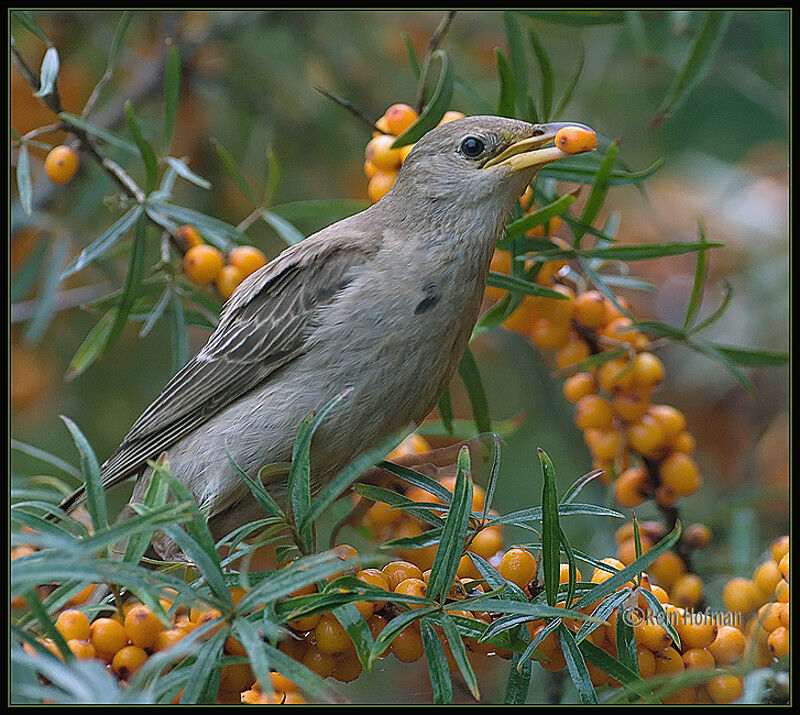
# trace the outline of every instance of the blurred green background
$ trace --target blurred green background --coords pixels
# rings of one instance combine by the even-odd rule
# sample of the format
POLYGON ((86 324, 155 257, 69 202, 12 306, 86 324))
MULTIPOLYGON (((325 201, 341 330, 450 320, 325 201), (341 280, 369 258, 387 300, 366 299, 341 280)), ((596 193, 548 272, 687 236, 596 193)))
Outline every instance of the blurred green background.
MULTIPOLYGON (((788 149, 789 15, 787 11, 735 12, 706 74, 680 108, 657 130, 647 128, 688 52, 702 18, 694 12, 628 12, 619 23, 582 27, 520 17, 538 32, 552 59, 558 95, 574 68, 581 44, 587 56, 575 96, 562 118, 588 123, 603 135, 621 140, 621 160, 637 170, 664 156, 666 166, 643 185, 613 188, 598 226, 612 210, 620 213, 620 241, 694 240, 699 216, 706 221, 709 238, 727 244, 714 252, 703 314, 714 311, 722 295, 721 278, 734 284, 733 306, 707 337, 729 344, 785 349, 788 342, 788 149)), ((183 62, 182 93, 172 154, 188 156, 191 168, 214 183, 210 193, 183 182, 175 200, 236 225, 251 209, 222 169, 210 142, 214 136, 232 153, 253 185, 262 186, 269 146, 283 165, 276 203, 313 198, 367 198, 362 153, 370 135, 365 126, 314 90, 318 85, 346 98, 375 120, 393 102, 415 103, 416 81, 407 63, 401 32, 406 30, 421 55, 442 16, 439 12, 136 12, 115 76, 102 95, 94 120, 122 130, 121 105, 131 97, 145 129, 160 125, 165 37, 178 44, 183 62)), ((70 359, 98 317, 74 307, 58 313, 40 339, 31 342, 26 324, 37 289, 15 290, 15 280, 36 248, 66 236, 72 257, 103 231, 115 217, 104 198, 115 191, 107 176, 86 160, 73 183, 54 190, 33 158, 34 217, 25 218, 12 191, 11 274, 11 436, 76 463, 74 448, 58 415, 69 415, 87 435, 102 460, 171 375, 170 336, 160 324, 142 341, 132 326, 102 360, 72 382, 62 381, 70 359)), ((720 366, 677 346, 661 351, 668 372, 658 400, 684 410, 698 442, 697 457, 706 481, 700 493, 681 502, 683 520, 709 523, 716 542, 697 559, 713 606, 726 575, 748 574, 766 540, 788 530, 788 368, 754 370, 750 375, 758 390, 754 399, 720 366)), ((496 505, 501 511, 538 503, 541 488, 536 448, 541 446, 553 457, 563 489, 592 465, 551 364, 520 336, 499 329, 475 344, 495 420, 525 414, 525 423, 506 445, 496 505)), ((78 112, 103 72, 118 12, 35 12, 61 55, 60 91, 67 110, 78 112)), ((505 48, 502 13, 459 11, 444 42, 458 73, 494 103, 497 91, 494 47, 505 48)), ((694 256, 636 263, 633 271, 656 284, 652 293, 627 294, 636 315, 678 324, 693 280, 694 256)), ((14 68, 11 75, 11 125, 21 133, 53 121, 14 68)), ((408 700, 408 687, 429 688, 422 661, 390 678, 363 678, 350 688, 408 700)), ((566 525, 577 547, 600 557, 613 553, 614 523, 574 519, 566 525)), ((63 288, 123 283, 125 261, 109 261, 80 273, 63 288)), ((44 46, 12 22, 17 45, 31 66, 39 67, 44 46)), ((262 223, 247 232, 253 243, 273 257, 284 244, 262 223)), ((41 463, 13 452, 10 473, 21 482, 46 470, 41 463)), ((469 407, 458 383, 453 386, 457 417, 469 418, 469 407)), ((469 114, 477 110, 457 88, 451 107, 469 114)), ((587 501, 607 501, 604 488, 592 486, 587 501)), ((191 348, 197 350, 207 334, 192 329, 191 348)))

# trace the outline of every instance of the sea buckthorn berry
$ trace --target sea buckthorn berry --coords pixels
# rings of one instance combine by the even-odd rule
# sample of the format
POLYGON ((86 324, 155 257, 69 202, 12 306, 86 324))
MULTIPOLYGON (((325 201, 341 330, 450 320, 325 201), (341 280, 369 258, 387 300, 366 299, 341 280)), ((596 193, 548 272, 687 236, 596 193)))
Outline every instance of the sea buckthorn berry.
POLYGON ((399 661, 407 663, 414 662, 422 657, 424 651, 421 637, 419 629, 416 624, 412 624, 399 633, 394 639, 391 644, 391 650, 394 655, 399 661))
MULTIPOLYGON (((473 553, 477 554, 483 558, 488 560, 502 549, 503 543, 502 529, 498 526, 486 527, 479 531, 472 541, 468 550, 473 553)), ((474 505, 472 509, 476 509, 474 505)))
POLYGON ((788 551, 781 559, 778 565, 781 574, 784 580, 789 581, 790 572, 789 553, 788 551))
POLYGON ((719 628, 710 619, 703 618, 701 613, 693 618, 690 614, 683 618, 677 619, 675 627, 681 640, 682 647, 687 649, 692 648, 705 648, 713 643, 716 637, 719 628))
POLYGON ((603 398, 597 395, 590 394, 581 398, 577 403, 575 409, 575 422, 577 427, 582 430, 594 429, 608 429, 612 427, 614 414, 611 405, 603 398))
POLYGON ((83 639, 68 639, 67 644, 72 653, 80 660, 88 660, 96 657, 96 650, 90 641, 83 639))
POLYGON ((746 614, 754 610, 760 601, 760 598, 758 590, 754 583, 748 579, 741 577, 735 577, 726 583, 724 587, 722 596, 725 607, 730 611, 736 613, 746 614))
POLYGON ((122 624, 115 620, 110 618, 98 618, 90 626, 91 640, 98 654, 110 660, 115 653, 128 644, 128 637, 122 624))
POLYGON ((124 624, 125 631, 129 640, 132 644, 141 648, 146 649, 153 647, 155 644, 159 633, 164 630, 164 626, 155 614, 146 606, 139 605, 129 610, 125 617, 124 624))
POLYGON ((208 284, 214 282, 219 275, 224 263, 222 253, 216 248, 209 245, 203 244, 190 248, 184 257, 184 268, 188 276, 194 281, 201 284, 208 284))
POLYGON ((701 600, 703 596, 703 583, 699 576, 691 573, 687 573, 678 578, 671 588, 671 598, 672 602, 679 606, 688 608, 697 605, 701 600))
POLYGON ((501 575, 521 588, 525 587, 532 581, 536 574, 537 565, 535 557, 529 552, 523 549, 518 548, 514 548, 506 552, 502 558, 498 568, 501 575))
POLYGON ((687 431, 683 431, 669 443, 669 449, 672 451, 684 452, 690 454, 694 452, 696 446, 696 442, 693 436, 687 431))
POLYGON ((461 579, 476 579, 480 578, 480 574, 473 562, 469 554, 466 554, 461 557, 457 570, 457 576, 461 579))
POLYGON ((769 599, 774 593, 775 588, 781 579, 781 574, 778 565, 770 560, 761 564, 755 569, 752 580, 761 594, 763 599, 769 599))
POLYGON ((777 602, 782 603, 788 603, 789 599, 789 586, 788 582, 782 579, 778 584, 775 589, 775 595, 777 602))
POLYGON ((46 173, 52 182, 56 184, 61 185, 68 183, 74 176, 78 168, 79 162, 77 153, 69 147, 64 145, 54 147, 48 154, 44 164, 46 173))
MULTIPOLYGON (((686 668, 680 653, 674 648, 670 646, 661 648, 651 648, 654 652, 656 664, 656 674, 672 674, 681 672, 686 668)), ((665 637, 669 640, 668 634, 664 631, 665 637)), ((637 642, 642 642, 637 636, 637 642)), ((661 628, 659 625, 654 628, 661 628)), ((648 647, 646 643, 642 643, 648 647)))
POLYGON ((659 464, 659 474, 662 484, 672 490, 679 496, 684 496, 694 493, 700 487, 702 479, 698 468, 692 457, 682 452, 673 452, 659 464))
POLYGON ((700 523, 695 523, 688 526, 684 534, 683 539, 687 546, 697 549, 703 549, 708 547, 713 537, 711 530, 707 525, 700 523))
POLYGON ((620 433, 614 429, 587 429, 584 434, 585 441, 594 459, 600 461, 605 462, 613 460, 618 453, 621 445, 620 433))
POLYGON ((288 623, 289 627, 298 632, 304 632, 314 630, 322 618, 322 614, 314 614, 307 616, 298 618, 288 623))
POLYGON ((645 679, 651 677, 655 672, 655 659, 652 651, 644 646, 637 645, 637 654, 640 676, 645 679))
MULTIPOLYGON (((385 573, 377 569, 371 568, 358 572, 356 578, 372 586, 386 591, 390 590, 388 579, 385 573)), ((386 601, 377 601, 372 604, 374 610, 379 610, 385 606, 386 601)))
POLYGON ((634 345, 637 341, 637 337, 641 334, 631 328, 634 324, 630 318, 625 317, 621 317, 615 319, 606 325, 600 332, 602 335, 611 340, 628 343, 634 345))
POLYGON ((604 324, 606 315, 604 297, 597 290, 590 290, 578 295, 575 300, 573 317, 580 324, 588 328, 598 328, 604 324))
POLYGON ((142 665, 146 662, 148 656, 144 649, 134 645, 121 647, 114 655, 112 661, 112 669, 121 679, 126 679, 140 669, 142 665))
POLYGON ((558 369, 564 369, 581 362, 590 356, 590 351, 588 346, 582 339, 571 337, 568 341, 558 352, 556 356, 556 364, 558 369))
POLYGON ((759 609, 756 617, 756 621, 762 629, 768 632, 771 632, 780 626, 779 611, 781 606, 777 603, 769 603, 764 605, 759 609))
MULTIPOLYGON (((635 540, 632 538, 621 543, 618 547, 617 552, 617 556, 625 565, 629 565, 633 563, 637 557, 635 540)), ((641 548, 641 552, 645 553, 651 549, 653 544, 648 537, 642 535, 640 539, 641 548)))
POLYGON ((343 652, 347 650, 352 646, 352 642, 346 631, 336 618, 326 613, 321 619, 317 625, 315 631, 317 646, 322 652, 333 654, 343 652))
POLYGON ((71 597, 68 602, 68 605, 80 605, 86 602, 94 591, 96 585, 90 583, 83 589, 78 593, 71 597))
POLYGON ((245 278, 267 264, 266 255, 256 247, 243 245, 238 246, 231 250, 228 257, 229 263, 239 269, 245 278))
POLYGON ((394 561, 384 566, 382 570, 388 581, 390 590, 394 591, 401 582, 410 579, 421 579, 422 575, 421 569, 414 564, 407 561, 394 561))
POLYGON ((668 405, 653 405, 649 411, 652 416, 657 419, 664 429, 665 441, 670 441, 676 438, 682 432, 686 429, 686 420, 684 416, 680 411, 673 407, 668 405))
POLYGON ((777 564, 789 550, 790 544, 788 536, 782 536, 775 540, 771 545, 770 550, 773 559, 777 564))
POLYGON ((384 115, 389 133, 398 136, 404 132, 417 120, 418 116, 417 112, 407 104, 399 103, 389 106, 384 115))
POLYGON ((622 392, 615 394, 612 400, 612 405, 615 412, 621 419, 627 422, 634 422, 641 419, 647 412, 650 404, 649 397, 633 390, 633 392, 622 392))
POLYGON ((88 640, 90 637, 90 624, 86 615, 79 610, 64 610, 58 617, 55 624, 57 629, 66 640, 88 640))
POLYGON ((743 682, 741 678, 733 675, 722 675, 709 679, 705 684, 705 688, 714 703, 719 704, 730 704, 741 697, 743 690, 743 682))
POLYGON ((188 224, 180 226, 173 232, 176 237, 183 242, 186 250, 204 243, 200 234, 194 226, 188 224))
POLYGON ((605 570, 599 567, 595 567, 591 578, 591 582, 597 584, 603 583, 614 575, 615 571, 623 569, 626 566, 616 558, 608 557, 602 560, 602 563, 606 564, 611 567, 612 570, 605 570))
POLYGON ((240 663, 236 664, 226 664, 221 666, 219 690, 223 692, 234 693, 240 693, 250 688, 255 683, 255 678, 251 666, 246 663, 240 663))
POLYGON ((783 658, 789 654, 789 632, 787 628, 783 626, 779 626, 772 631, 769 636, 767 642, 769 650, 775 658, 783 658))
POLYGON ((716 664, 722 666, 732 664, 739 660, 744 653, 746 646, 746 640, 744 634, 737 628, 730 626, 718 626, 716 638, 707 648, 715 660, 716 664))
POLYGON ((629 425, 627 431, 627 437, 630 447, 641 454, 647 457, 652 457, 658 455, 662 450, 665 444, 665 436, 663 427, 653 416, 647 413, 639 420, 629 425))
POLYGON ((209 638, 220 630, 224 626, 221 622, 221 612, 215 608, 210 608, 198 614, 196 621, 197 627, 199 627, 211 622, 217 621, 217 624, 213 627, 205 631, 202 638, 204 640, 209 638))
POLYGON ((583 372, 574 375, 565 380, 563 387, 563 393, 566 399, 572 403, 577 403, 580 399, 593 393, 596 388, 593 376, 589 373, 583 372))
POLYGON ((279 643, 279 650, 298 662, 302 662, 309 645, 309 642, 303 638, 287 637, 279 643))
POLYGON ((334 669, 336 664, 336 660, 334 656, 321 650, 312 644, 306 651, 302 659, 303 664, 322 678, 326 678, 330 676, 334 669))
POLYGON ((366 159, 373 163, 379 170, 396 170, 401 165, 401 152, 397 149, 393 149, 392 145, 396 137, 388 135, 378 135, 371 140, 367 146, 365 152, 366 159))
MULTIPOLYGON (((274 690, 286 693, 297 692, 299 689, 297 685, 287 677, 276 671, 272 671, 270 674, 271 683, 274 690)), ((260 686, 256 683, 255 687, 260 686)))
POLYGON ((216 286, 219 293, 223 300, 229 299, 240 283, 244 280, 244 276, 239 268, 233 265, 226 265, 222 267, 216 281, 216 286))
POLYGON ((790 622, 790 608, 788 603, 782 603, 780 607, 779 614, 779 619, 782 626, 789 628, 790 622))
MULTIPOLYGON (((228 636, 225 641, 224 645, 224 649, 227 654, 234 656, 243 657, 247 657, 247 651, 238 639, 233 636, 228 636)), ((158 638, 156 645, 158 646, 159 642, 158 638)), ((161 651, 161 648, 157 649, 161 651)))
POLYGON ((660 586, 656 584, 652 584, 650 590, 656 597, 659 602, 663 604, 668 603, 669 597, 666 591, 660 586))
POLYGON ((648 495, 650 488, 646 471, 640 467, 633 467, 622 472, 613 485, 614 496, 617 502, 622 506, 626 508, 635 508, 644 502, 648 495))
POLYGON ((454 121, 465 118, 465 116, 463 113, 456 111, 451 110, 446 112, 440 121, 438 126, 454 121))
POLYGON ((665 373, 665 369, 661 360, 650 352, 640 352, 635 357, 633 363, 633 371, 636 381, 640 386, 650 388, 659 384, 663 379, 665 373))
POLYGON ((551 653, 548 657, 548 661, 539 663, 542 668, 550 672, 557 672, 563 670, 566 666, 566 661, 562 650, 559 648, 551 653))
POLYGON ((530 336, 534 343, 539 349, 546 350, 558 348, 566 343, 569 338, 569 327, 567 322, 554 322, 547 318, 543 317, 534 321, 531 330, 530 336))
MULTIPOLYGON (((551 236, 558 231, 563 222, 560 217, 554 216, 544 224, 537 225, 525 232, 525 236, 531 238, 542 238, 546 235, 551 236)), ((544 272, 537 276, 537 282, 543 285, 548 285, 552 284, 552 277, 566 264, 561 261, 550 261, 545 264, 545 266, 550 266, 550 270, 544 272)))
POLYGON ((392 187, 397 177, 397 171, 393 170, 380 170, 371 178, 367 189, 370 200, 375 203, 385 196, 392 187))
MULTIPOLYGON (((158 634, 153 650, 156 651, 167 650, 173 647, 183 638, 187 635, 186 631, 181 628, 172 628, 164 630, 158 634)), ((226 640, 226 651, 233 655, 241 655, 238 653, 234 653, 228 650, 226 640)))
POLYGON ((669 695, 662 697, 661 702, 666 705, 684 705, 693 704, 697 702, 696 688, 692 687, 687 687, 672 691, 669 695))
MULTIPOLYGON (((420 578, 408 578, 401 582, 394 588, 394 592, 401 595, 411 596, 420 598, 424 598, 426 593, 427 587, 424 581, 420 578)), ((410 608, 420 608, 422 604, 412 603, 413 604, 408 604, 410 608)))
MULTIPOLYGON (((559 581, 560 584, 565 584, 569 582, 569 564, 567 563, 560 564, 559 581)), ((582 577, 580 569, 576 568, 576 582, 582 581, 582 577)))
POLYGON ((568 126, 560 129, 557 133, 555 139, 555 145, 563 151, 571 154, 594 150, 597 146, 597 137, 594 131, 587 128, 575 126, 568 126))
POLYGON ((338 681, 347 683, 356 680, 360 675, 363 669, 362 665, 358 658, 354 656, 342 657, 338 659, 331 676, 338 681))
MULTIPOLYGON (((507 275, 511 274, 511 255, 509 251, 501 250, 494 250, 490 264, 490 270, 497 273, 501 273, 507 275)), ((496 301, 502 299, 508 291, 503 289, 490 286, 487 286, 485 292, 490 299, 496 301)))
POLYGON ((373 178, 380 170, 369 160, 365 160, 363 167, 365 175, 369 179, 373 178))
POLYGON ((610 393, 617 389, 624 390, 632 389, 635 385, 635 380, 633 371, 628 360, 623 357, 611 359, 600 365, 597 371, 597 382, 603 391, 610 393))

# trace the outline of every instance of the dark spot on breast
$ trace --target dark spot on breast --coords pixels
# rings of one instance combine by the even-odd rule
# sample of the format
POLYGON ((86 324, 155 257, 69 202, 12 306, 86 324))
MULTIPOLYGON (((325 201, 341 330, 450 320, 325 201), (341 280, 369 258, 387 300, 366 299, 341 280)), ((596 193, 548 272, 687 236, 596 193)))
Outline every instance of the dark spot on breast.
POLYGON ((423 290, 426 296, 415 308, 415 314, 420 314, 425 312, 434 307, 439 302, 440 296, 436 291, 436 287, 429 283, 423 290))

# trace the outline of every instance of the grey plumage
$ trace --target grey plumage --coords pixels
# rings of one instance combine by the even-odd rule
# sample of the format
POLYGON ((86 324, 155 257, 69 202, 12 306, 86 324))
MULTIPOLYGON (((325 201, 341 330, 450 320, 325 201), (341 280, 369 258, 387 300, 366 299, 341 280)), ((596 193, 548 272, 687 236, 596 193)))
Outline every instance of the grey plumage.
MULTIPOLYGON (((539 136, 551 139, 557 125, 536 125, 495 117, 473 117, 443 125, 424 136, 408 156, 392 190, 383 199, 365 211, 330 226, 291 247, 243 282, 224 306, 218 326, 202 349, 168 384, 134 424, 117 451, 101 466, 105 488, 139 473, 132 501, 141 501, 150 478, 146 462, 167 451, 172 472, 187 485, 209 517, 213 533, 221 533, 260 515, 246 488, 227 461, 226 450, 252 476, 266 463, 290 461, 293 440, 304 417, 349 387, 351 391, 322 424, 311 447, 312 481, 322 484, 353 458, 410 423, 419 423, 436 404, 453 375, 476 322, 493 249, 517 200, 543 161, 530 160, 510 166, 492 161, 539 136), (486 149, 481 157, 465 156, 461 146, 465 137, 478 137, 486 149)), ((277 479, 268 487, 278 500, 284 498, 285 480, 277 479)), ((176 556, 168 540, 153 542, 161 556, 176 556)), ((67 509, 84 497, 80 490, 63 502, 67 509)), ((560 158, 547 148, 547 160, 560 158)))

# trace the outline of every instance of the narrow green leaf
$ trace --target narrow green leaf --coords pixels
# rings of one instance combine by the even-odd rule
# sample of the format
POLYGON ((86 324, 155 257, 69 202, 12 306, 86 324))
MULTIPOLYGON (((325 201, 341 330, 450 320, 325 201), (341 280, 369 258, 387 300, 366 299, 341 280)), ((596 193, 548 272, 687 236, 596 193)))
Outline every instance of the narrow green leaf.
POLYGON ((96 533, 108 529, 107 509, 104 490, 102 482, 99 462, 89 442, 75 423, 65 416, 61 415, 62 420, 68 429, 81 458, 81 470, 83 477, 86 491, 87 507, 96 533))
POLYGON ((545 11, 521 10, 520 13, 536 20, 559 25, 577 26, 579 27, 612 24, 622 24, 625 19, 625 11, 591 10, 561 10, 545 11))
MULTIPOLYGON (((143 503, 149 509, 159 509, 166 505, 169 491, 167 483, 161 475, 162 468, 160 464, 153 472, 143 503)), ((151 541, 155 528, 149 529, 140 529, 129 538, 123 557, 123 561, 131 563, 138 563, 144 555, 151 541)))
POLYGON ((585 704, 597 704, 597 697, 584 659, 575 641, 574 634, 561 622, 558 632, 559 641, 567 666, 568 672, 581 700, 585 704))
POLYGON ((226 444, 225 451, 229 462, 239 476, 248 486, 254 498, 271 517, 277 517, 285 520, 285 515, 273 498, 265 488, 260 480, 250 478, 235 461, 228 449, 226 444))
POLYGON ((243 176, 239 167, 235 160, 228 150, 217 140, 212 137, 212 144, 216 153, 222 164, 225 171, 235 184, 255 207, 259 206, 259 202, 255 197, 254 193, 243 176))
POLYGON ((406 31, 401 32, 401 37, 405 46, 409 65, 416 78, 419 79, 421 71, 420 62, 412 40, 406 31))
POLYGON ((29 153, 27 144, 24 143, 19 147, 16 170, 16 178, 20 201, 21 205, 27 214, 31 214, 32 208, 32 191, 30 171, 29 153))
POLYGON ((705 74, 727 28, 731 13, 727 11, 708 11, 701 28, 682 67, 668 91, 649 126, 650 130, 658 127, 682 105, 695 86, 705 74))
POLYGON ((261 218, 270 226, 287 245, 295 245, 306 238, 297 228, 284 218, 271 211, 266 211, 261 214, 261 218))
POLYGON ((577 479, 569 488, 560 502, 561 505, 572 503, 584 487, 590 482, 602 474, 604 470, 598 469, 594 469, 577 479))
POLYGON ((487 285, 517 293, 558 300, 563 300, 568 298, 564 294, 549 288, 515 276, 490 271, 487 281, 487 285))
POLYGON ((716 343, 709 343, 717 352, 722 354, 734 362, 741 365, 759 367, 775 367, 782 366, 788 363, 789 357, 788 352, 744 348, 724 345, 716 343))
POLYGON ((121 13, 110 48, 107 62, 106 73, 110 74, 116 65, 126 36, 133 18, 133 11, 125 11, 121 13))
MULTIPOLYGON (((628 622, 628 618, 624 617, 621 613, 618 613, 616 628, 616 641, 618 658, 623 665, 638 675, 639 673, 637 646, 636 640, 633 628, 628 622)), ((638 602, 637 591, 632 591, 634 602, 638 602)))
POLYGON ((443 601, 449 591, 457 571, 460 560, 463 554, 472 501, 473 488, 470 474, 469 449, 463 446, 458 457, 458 467, 453 495, 439 545, 436 551, 429 578, 427 595, 432 599, 443 601))
MULTIPOLYGON (((571 193, 558 198, 549 204, 513 222, 507 227, 506 232, 502 240, 498 241, 497 248, 506 248, 512 239, 520 238, 528 231, 535 227, 547 224, 551 219, 564 213, 569 206, 576 200, 576 193, 571 193)), ((547 241, 552 246, 552 242, 547 241)))
POLYGON ((45 32, 41 28, 35 21, 28 11, 20 10, 11 10, 11 17, 46 44, 50 45, 51 43, 45 32))
POLYGON ((443 646, 429 619, 422 619, 420 624, 423 647, 427 663, 432 690, 434 704, 443 705, 452 704, 452 685, 448 663, 443 646))
POLYGON ((454 422, 453 407, 450 389, 449 386, 443 393, 438 402, 438 408, 441 420, 448 435, 453 436, 454 432, 454 422))
POLYGON ((142 206, 134 206, 94 241, 81 252, 77 258, 66 266, 60 275, 60 281, 79 271, 85 266, 112 248, 120 237, 131 227, 142 214, 142 206))
POLYGON ((459 633, 453 620, 449 617, 447 613, 443 612, 440 617, 440 621, 455 661, 464 680, 470 692, 476 701, 480 701, 480 694, 477 679, 469 661, 464 643, 459 633))
POLYGON ((219 662, 223 656, 223 646, 228 634, 228 629, 222 629, 215 634, 207 641, 198 645, 194 653, 195 660, 189 669, 180 701, 181 705, 202 703, 211 704, 215 702, 219 686, 219 662))
POLYGON ((52 620, 43 606, 36 589, 30 589, 24 596, 26 602, 32 613, 39 622, 47 636, 52 639, 61 654, 62 658, 68 663, 73 663, 77 660, 69 647, 65 639, 52 620))
POLYGON ((541 75, 541 83, 539 107, 539 113, 541 121, 550 121, 552 106, 554 86, 554 79, 551 61, 545 49, 534 30, 530 27, 529 32, 529 39, 539 66, 541 75))
POLYGON ((188 166, 185 162, 174 157, 166 157, 166 162, 172 170, 183 178, 200 187, 207 190, 211 189, 212 185, 209 181, 190 170, 188 166))
POLYGON ((528 109, 527 103, 530 85, 527 64, 525 47, 521 29, 514 13, 506 10, 503 14, 504 28, 509 49, 516 93, 516 102, 519 115, 525 115, 528 109))
POLYGON ((499 87, 499 93, 496 111, 497 115, 511 118, 515 117, 515 92, 513 75, 507 59, 503 53, 499 48, 495 48, 499 87))
POLYGON ((574 95, 575 90, 584 66, 585 58, 585 50, 583 44, 581 44, 579 58, 576 67, 567 83, 565 90, 554 111, 553 116, 556 119, 560 119, 564 110, 565 110, 574 95))
POLYGON ((112 145, 125 150, 132 154, 137 154, 139 151, 136 144, 106 129, 96 126, 79 116, 63 111, 58 114, 61 120, 67 124, 75 127, 112 145))
POLYGON ((129 131, 137 146, 145 167, 146 180, 145 185, 145 193, 148 194, 156 187, 158 179, 158 164, 155 152, 150 142, 146 140, 142 132, 135 114, 132 103, 128 100, 125 104, 125 114, 129 131))
POLYGON ((369 657, 374 646, 374 641, 366 621, 354 603, 349 603, 338 607, 332 611, 333 615, 346 631, 352 642, 359 660, 368 671, 371 667, 369 657))
POLYGON ((556 605, 560 575, 560 533, 557 490, 553 465, 549 457, 541 448, 537 448, 537 452, 541 466, 543 477, 542 500, 542 548, 543 576, 548 605, 556 605))
POLYGON ((441 66, 438 82, 429 102, 425 106, 418 119, 402 134, 392 143, 392 148, 399 148, 416 142, 426 133, 437 125, 448 109, 452 96, 454 82, 452 65, 446 53, 440 49, 436 49, 431 56, 431 61, 435 58, 439 59, 441 66))
MULTIPOLYGON (((586 224, 592 224, 601 208, 610 184, 610 178, 612 170, 617 158, 619 143, 613 142, 609 147, 595 175, 591 190, 583 209, 581 221, 586 224)), ((575 246, 580 247, 581 240, 584 235, 583 231, 575 231, 575 246)))
POLYGON ((170 313, 171 321, 170 325, 171 329, 172 359, 172 374, 176 373, 188 362, 188 338, 186 334, 186 326, 184 309, 180 298, 177 291, 171 291, 171 309, 170 313))
POLYGON ((57 78, 59 67, 59 58, 57 50, 54 46, 50 46, 45 53, 40 70, 40 84, 39 89, 34 93, 34 97, 41 98, 53 93, 56 87, 57 78))
POLYGON ((40 283, 36 306, 33 313, 26 326, 23 338, 28 344, 34 344, 42 339, 57 310, 56 302, 58 285, 62 268, 66 260, 69 246, 68 238, 62 236, 55 241, 52 246, 48 264, 44 266, 45 274, 40 283))
POLYGON ((244 618, 236 618, 233 623, 233 630, 247 653, 250 665, 257 680, 261 686, 262 692, 270 693, 272 685, 270 671, 270 662, 260 633, 256 625, 244 618))
POLYGON ((263 645, 271 666, 300 687, 304 691, 310 695, 329 702, 333 700, 334 696, 331 685, 314 672, 273 646, 265 642, 263 645))
POLYGON ((458 370, 467 390, 472 408, 474 419, 478 432, 490 432, 492 428, 487 399, 479 369, 471 350, 467 348, 462 356, 458 370))
POLYGON ((163 201, 153 201, 148 202, 148 206, 156 209, 167 217, 181 224, 189 224, 195 226, 208 242, 226 252, 230 250, 234 244, 247 242, 246 237, 233 226, 200 212, 163 201))
MULTIPOLYGON (((588 184, 593 183, 599 166, 595 153, 588 153, 571 160, 563 160, 548 165, 539 172, 538 177, 543 178, 551 178, 563 181, 588 184)), ((610 172, 607 182, 609 186, 636 184, 640 183, 654 174, 664 166, 664 159, 660 158, 641 171, 628 171, 621 169, 615 169, 610 172)))
POLYGON ((756 392, 755 387, 736 362, 723 352, 719 351, 713 344, 705 341, 693 340, 686 340, 685 344, 705 356, 716 360, 724 366, 751 395, 755 396, 756 392))
POLYGON ((69 382, 81 374, 101 355, 106 344, 116 317, 117 308, 113 308, 104 314, 87 335, 72 358, 65 376, 65 381, 69 382))
POLYGON ((180 84, 181 66, 179 52, 176 45, 172 44, 169 49, 166 60, 164 78, 164 112, 163 149, 166 154, 172 140, 180 92, 180 84))
POLYGON ((713 313, 693 327, 688 334, 693 334, 698 333, 716 322, 722 317, 729 307, 733 294, 733 288, 729 281, 723 280, 722 285, 724 293, 722 300, 717 308, 713 313))
POLYGON ((624 685, 633 685, 638 693, 646 694, 651 690, 646 682, 635 673, 626 667, 618 660, 588 640, 584 640, 579 643, 579 648, 585 659, 624 685))

